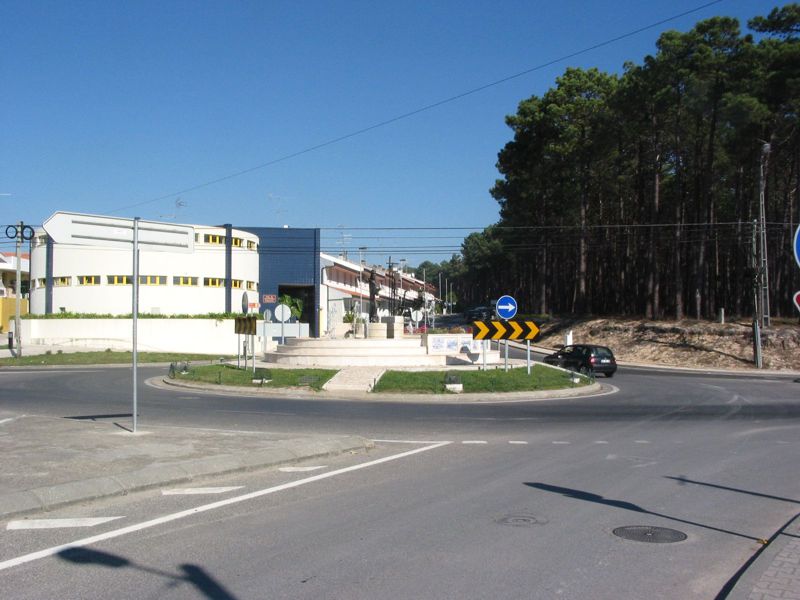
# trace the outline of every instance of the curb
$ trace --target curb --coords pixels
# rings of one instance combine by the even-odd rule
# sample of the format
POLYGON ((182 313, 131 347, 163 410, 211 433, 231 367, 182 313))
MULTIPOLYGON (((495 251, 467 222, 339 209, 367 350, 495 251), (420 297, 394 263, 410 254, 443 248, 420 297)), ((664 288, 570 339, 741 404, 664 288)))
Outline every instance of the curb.
POLYGON ((510 392, 498 392, 489 396, 478 394, 397 394, 366 392, 309 392, 287 388, 252 388, 220 385, 212 387, 202 384, 172 380, 161 376, 148 379, 146 383, 162 389, 178 388, 215 393, 234 394, 255 397, 285 397, 301 400, 335 400, 352 401, 359 400, 377 402, 420 402, 428 404, 485 404, 578 398, 597 396, 616 392, 619 389, 612 385, 596 383, 581 387, 553 390, 510 392))
MULTIPOLYGON (((780 565, 773 564, 779 556, 796 537, 796 534, 788 534, 787 530, 800 527, 800 514, 796 514, 769 539, 768 544, 759 548, 726 585, 715 600, 748 600, 753 597, 762 598, 768 598, 796 597, 800 593, 799 589, 789 589, 792 585, 790 581, 778 573, 780 565), (788 591, 791 595, 783 595, 783 591, 788 591)), ((791 561, 797 571, 797 557, 792 557, 791 561)), ((795 572, 794 577, 796 582, 798 576, 795 572)))
POLYGON ((230 454, 142 468, 134 471, 43 487, 0 495, 0 520, 32 512, 46 511, 81 502, 113 496, 119 496, 168 484, 184 483, 199 478, 249 471, 354 451, 365 450, 374 447, 374 443, 357 435, 319 440, 288 440, 277 442, 279 446, 267 450, 236 455, 230 454))

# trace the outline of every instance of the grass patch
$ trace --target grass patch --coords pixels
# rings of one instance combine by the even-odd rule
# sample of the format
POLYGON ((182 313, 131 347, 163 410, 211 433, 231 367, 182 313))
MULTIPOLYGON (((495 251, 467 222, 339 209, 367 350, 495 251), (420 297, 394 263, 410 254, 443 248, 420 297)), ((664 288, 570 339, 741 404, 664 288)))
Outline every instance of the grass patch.
POLYGON ((405 371, 387 371, 374 387, 372 392, 385 393, 420 393, 441 394, 446 393, 445 386, 449 376, 454 376, 462 383, 464 393, 485 393, 527 391, 550 390, 584 386, 591 382, 587 377, 577 376, 580 380, 577 384, 572 381, 571 374, 541 365, 533 365, 530 377, 526 368, 515 368, 506 372, 501 369, 491 370, 409 372, 405 371))
MULTIPOLYGON (((0 366, 85 365, 120 364, 132 363, 132 351, 112 351, 64 353, 59 350, 56 354, 49 352, 45 354, 33 355, 25 355, 23 346, 23 356, 19 358, 0 358, 0 366)), ((163 363, 192 361, 197 362, 205 362, 218 361, 220 355, 148 352, 137 352, 137 363, 163 363)))
POLYGON ((175 372, 175 378, 180 380, 201 382, 214 384, 253 387, 266 387, 279 388, 294 387, 307 388, 319 391, 324 385, 337 371, 329 369, 269 369, 257 368, 254 376, 252 369, 240 369, 233 366, 216 364, 199 366, 189 365, 188 373, 184 374, 179 372, 175 372), (261 384, 261 379, 268 380, 261 384), (253 384, 254 379, 259 381, 253 384))

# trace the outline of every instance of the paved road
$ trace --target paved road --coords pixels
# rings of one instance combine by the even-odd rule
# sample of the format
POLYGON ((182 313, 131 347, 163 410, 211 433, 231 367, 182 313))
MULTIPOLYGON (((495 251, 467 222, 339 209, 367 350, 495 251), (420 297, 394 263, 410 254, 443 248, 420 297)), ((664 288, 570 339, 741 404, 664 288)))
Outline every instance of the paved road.
MULTIPOLYGON (((363 598, 386 597, 453 598, 712 598, 760 546, 798 512, 800 385, 793 380, 690 376, 622 370, 612 381, 619 392, 597 398, 510 404, 444 405, 255 398, 169 391, 140 386, 141 424, 303 433, 316 432, 357 434, 378 440, 376 450, 307 466, 322 468, 306 472, 267 472, 214 480, 213 486, 237 488, 213 497, 165 495, 160 491, 85 505, 54 516, 118 518, 79 534, 72 530, 1 530, 0 562, 90 535, 106 536, 84 550, 28 563, 0 572, 0 588, 16 598, 80 597, 171 598, 363 598), (619 538, 613 531, 624 526, 664 527, 688 536, 678 543, 644 543, 619 538)), ((2 373, 0 408, 21 413, 66 416, 119 415, 130 411, 129 369, 64 370, 2 373)), ((144 378, 157 374, 157 369, 141 368, 144 378)))

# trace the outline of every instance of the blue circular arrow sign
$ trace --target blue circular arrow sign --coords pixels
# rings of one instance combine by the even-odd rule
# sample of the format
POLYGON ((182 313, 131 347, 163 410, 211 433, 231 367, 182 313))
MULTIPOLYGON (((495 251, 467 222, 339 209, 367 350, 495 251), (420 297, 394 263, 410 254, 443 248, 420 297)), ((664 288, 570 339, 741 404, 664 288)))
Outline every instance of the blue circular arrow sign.
POLYGON ((498 317, 504 320, 512 319, 517 313, 517 301, 512 297, 504 294, 497 302, 495 309, 498 317))
POLYGON ((794 255, 797 263, 800 268, 800 227, 799 225, 795 233, 793 246, 794 250, 794 255))

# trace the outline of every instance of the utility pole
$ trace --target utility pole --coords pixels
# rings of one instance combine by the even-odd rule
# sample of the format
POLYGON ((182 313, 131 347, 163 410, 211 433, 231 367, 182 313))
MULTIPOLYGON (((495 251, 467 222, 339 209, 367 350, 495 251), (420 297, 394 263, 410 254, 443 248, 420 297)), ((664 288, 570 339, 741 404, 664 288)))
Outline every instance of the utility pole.
POLYGON ((751 257, 750 264, 753 275, 754 299, 753 333, 754 355, 754 362, 757 368, 761 369, 763 365, 762 358, 762 353, 760 327, 762 315, 760 279, 760 274, 758 270, 757 245, 758 222, 754 220, 753 225, 751 243, 751 257))
POLYGON ((767 251, 766 229, 765 208, 765 198, 766 178, 771 146, 769 143, 764 143, 762 147, 760 170, 759 214, 760 226, 760 242, 759 247, 760 253, 758 271, 760 290, 761 325, 764 327, 770 327, 769 285, 767 251))
POLYGON ((20 221, 17 226, 7 226, 5 235, 9 238, 14 238, 16 242, 16 270, 15 293, 15 330, 14 334, 15 344, 15 357, 22 357, 21 328, 21 308, 22 286, 21 263, 21 250, 23 241, 30 241, 34 233, 33 229, 20 221))

